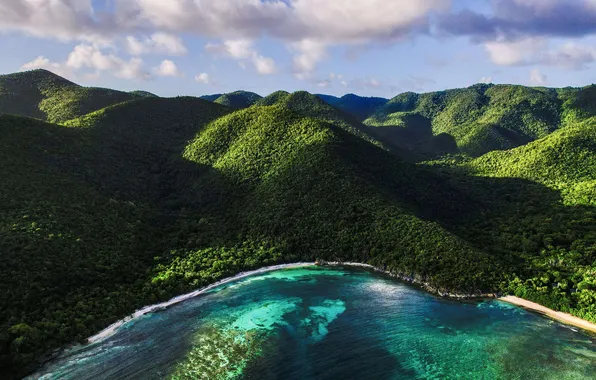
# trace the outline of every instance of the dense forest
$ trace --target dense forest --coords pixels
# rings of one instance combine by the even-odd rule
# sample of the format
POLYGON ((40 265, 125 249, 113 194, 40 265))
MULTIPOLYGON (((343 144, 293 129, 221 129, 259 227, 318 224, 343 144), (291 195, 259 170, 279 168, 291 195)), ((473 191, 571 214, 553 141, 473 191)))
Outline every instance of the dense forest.
POLYGON ((0 291, 0 374, 15 378, 32 370, 53 350, 81 341, 144 305, 160 302, 241 271, 273 264, 320 259, 368 263, 416 281, 435 292, 474 295, 490 293, 513 294, 596 322, 596 87, 554 89, 499 85, 482 85, 428 94, 404 93, 392 99, 324 96, 280 91, 264 97, 242 91, 199 98, 188 97, 162 98, 140 91, 128 92, 82 87, 43 70, 0 76, 0 291))

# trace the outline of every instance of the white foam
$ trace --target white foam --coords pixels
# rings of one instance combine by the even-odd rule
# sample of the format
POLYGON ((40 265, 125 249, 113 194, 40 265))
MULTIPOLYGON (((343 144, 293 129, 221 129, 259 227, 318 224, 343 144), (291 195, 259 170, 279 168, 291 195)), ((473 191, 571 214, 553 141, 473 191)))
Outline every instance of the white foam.
POLYGON ((283 269, 303 267, 314 266, 316 263, 304 262, 287 264, 271 266, 252 271, 242 272, 235 276, 224 279, 205 287, 187 294, 181 295, 173 298, 168 301, 158 304, 147 306, 138 310, 131 315, 114 323, 92 337, 88 338, 88 343, 96 343, 106 339, 114 335, 120 327, 133 320, 150 313, 167 308, 173 305, 195 297, 219 286, 239 279, 267 272, 283 269))

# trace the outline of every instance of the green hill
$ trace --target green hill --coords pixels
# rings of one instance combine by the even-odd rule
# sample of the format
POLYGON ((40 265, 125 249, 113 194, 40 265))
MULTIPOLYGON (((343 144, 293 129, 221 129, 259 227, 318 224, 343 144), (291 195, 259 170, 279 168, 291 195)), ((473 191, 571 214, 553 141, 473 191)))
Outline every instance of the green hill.
POLYGON ((85 160, 83 174, 86 179, 94 183, 107 194, 134 199, 139 197, 154 200, 161 197, 166 197, 181 184, 172 179, 172 172, 180 159, 180 155, 188 141, 192 139, 201 128, 210 122, 232 111, 226 107, 193 97, 179 97, 175 98, 146 98, 118 104, 67 122, 66 126, 84 129, 86 137, 91 143, 81 159, 85 160))
POLYGON ((231 108, 238 109, 242 109, 250 107, 263 97, 255 93, 246 91, 235 91, 235 92, 224 94, 215 99, 214 102, 231 108))
POLYGON ((214 94, 210 95, 203 95, 199 97, 202 99, 207 100, 213 102, 223 95, 224 94, 214 94))
MULTIPOLYGON (((484 278, 487 282, 478 284, 464 268, 468 259, 477 263, 476 271, 488 273, 494 264, 436 223, 423 220, 416 215, 426 208, 424 194, 416 195, 419 183, 416 178, 430 184, 437 181, 432 174, 396 160, 391 154, 322 119, 306 117, 284 106, 254 107, 228 115, 209 124, 185 150, 184 158, 214 169, 194 187, 199 188, 202 183, 218 184, 217 188, 226 189, 222 198, 225 207, 219 209, 219 213, 208 217, 211 223, 220 218, 237 221, 231 224, 218 224, 218 239, 228 236, 218 244, 224 247, 236 247, 240 242, 235 238, 242 235, 245 241, 270 247, 284 261, 331 259, 370 261, 405 274, 416 273, 436 288, 478 291, 491 286, 490 275, 484 278), (384 174, 385 182, 375 179, 384 174), (401 244, 394 244, 397 235, 401 244)), ((188 268, 196 267, 202 256, 198 250, 164 271, 163 280, 188 276, 188 268)), ((242 255, 230 255, 231 262, 237 261, 242 255)))
POLYGON ((305 117, 310 117, 319 119, 338 126, 351 133, 365 140, 377 145, 382 146, 381 142, 373 137, 374 130, 364 125, 355 117, 332 106, 327 103, 317 95, 313 95, 305 91, 298 91, 290 94, 284 91, 279 91, 273 93, 257 102, 254 106, 265 106, 274 105, 284 107, 305 117))
POLYGON ((558 130, 544 138, 515 149, 503 152, 491 152, 467 164, 471 168, 480 174, 498 177, 509 177, 524 178, 562 191, 567 202, 571 204, 579 203, 596 205, 596 118, 593 117, 584 121, 574 122, 567 126, 558 130))
MULTIPOLYGON (((364 123, 368 125, 381 127, 390 126, 403 126, 405 116, 418 114, 430 120, 433 134, 437 135, 442 133, 450 135, 455 140, 460 151, 477 157, 489 151, 510 149, 544 137, 560 127, 562 114, 564 113, 563 100, 564 91, 555 89, 537 88, 509 85, 488 85, 480 84, 466 88, 422 94, 404 93, 392 99, 364 123)), ((569 89, 570 94, 578 89, 569 89)))
POLYGON ((327 103, 343 111, 352 115, 361 121, 363 121, 374 114, 379 108, 386 104, 389 100, 384 98, 374 97, 362 97, 352 94, 346 94, 340 98, 332 96, 320 94, 316 95, 327 103))
POLYGON ((11 114, 36 118, 53 122, 63 122, 111 105, 137 98, 142 95, 101 88, 82 87, 45 70, 34 70, 19 73, 0 76, 0 114, 11 114))
MULTIPOLYGON (((567 124, 549 135, 512 150, 491 152, 481 157, 459 163, 443 159, 439 170, 449 177, 452 185, 468 193, 482 206, 492 205, 490 209, 481 211, 476 221, 463 226, 462 237, 500 255, 516 255, 517 269, 510 275, 504 291, 596 322, 596 232, 596 159, 596 118, 580 119, 589 114, 588 107, 569 108, 567 124), (502 181, 516 184, 512 186, 497 185, 502 181), (488 188, 484 183, 492 183, 488 188)), ((574 102, 587 96, 583 91, 571 93, 568 101, 574 102)))
POLYGON ((268 106, 276 104, 280 102, 283 102, 290 94, 289 92, 285 91, 277 91, 275 92, 270 94, 257 101, 254 105, 257 106, 268 106))
POLYGON ((3 378, 24 373, 51 349, 85 339, 91 331, 96 331, 111 322, 115 315, 129 313, 129 308, 141 306, 131 292, 152 260, 146 254, 150 250, 145 207, 140 201, 135 204, 103 195, 96 189, 70 173, 76 161, 77 153, 85 150, 87 143, 77 131, 36 120, 4 115, 0 117, 0 173, 3 179, 0 184, 0 249, 2 256, 0 267, 2 278, 0 304, 0 371, 3 378))
POLYGON ((129 93, 135 96, 142 97, 158 97, 158 96, 150 92, 140 90, 136 90, 134 91, 130 91, 129 93))

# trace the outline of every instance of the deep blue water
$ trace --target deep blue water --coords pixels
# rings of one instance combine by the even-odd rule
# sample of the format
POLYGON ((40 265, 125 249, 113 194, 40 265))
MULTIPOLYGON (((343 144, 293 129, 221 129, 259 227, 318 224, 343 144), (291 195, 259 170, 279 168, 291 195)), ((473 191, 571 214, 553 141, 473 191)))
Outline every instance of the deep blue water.
POLYGON ((143 316, 121 327, 115 335, 103 341, 67 352, 33 377, 47 379, 127 379, 196 378, 285 379, 445 379, 449 378, 494 379, 596 379, 596 337, 499 301, 463 302, 441 299, 411 286, 366 270, 347 268, 325 268, 309 267, 274 271, 235 281, 159 312, 143 316))

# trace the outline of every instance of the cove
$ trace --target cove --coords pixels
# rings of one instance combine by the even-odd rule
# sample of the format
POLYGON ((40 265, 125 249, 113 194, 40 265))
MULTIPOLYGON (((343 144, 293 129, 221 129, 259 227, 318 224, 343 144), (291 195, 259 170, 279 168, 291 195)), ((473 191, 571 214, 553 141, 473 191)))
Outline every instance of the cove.
POLYGON ((457 378, 492 379, 592 379, 596 371, 596 336, 573 329, 501 301, 457 301, 440 298, 409 285, 366 269, 341 267, 298 267, 257 274, 219 285, 165 309, 143 315, 124 324, 111 336, 88 345, 69 349, 30 378, 35 379, 202 379, 434 379, 457 378))

